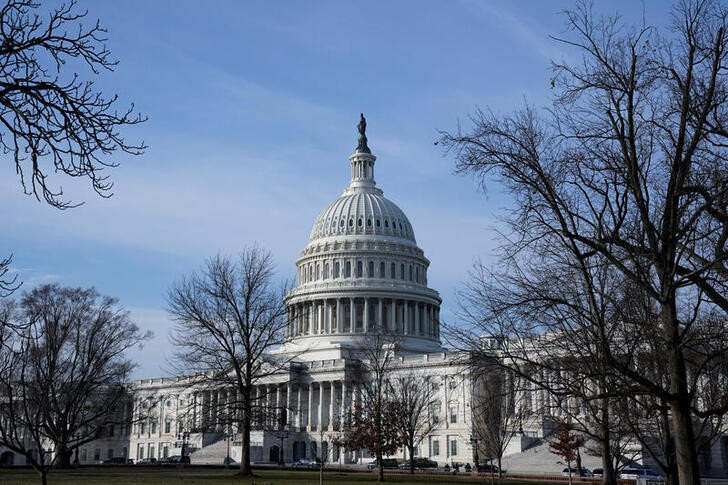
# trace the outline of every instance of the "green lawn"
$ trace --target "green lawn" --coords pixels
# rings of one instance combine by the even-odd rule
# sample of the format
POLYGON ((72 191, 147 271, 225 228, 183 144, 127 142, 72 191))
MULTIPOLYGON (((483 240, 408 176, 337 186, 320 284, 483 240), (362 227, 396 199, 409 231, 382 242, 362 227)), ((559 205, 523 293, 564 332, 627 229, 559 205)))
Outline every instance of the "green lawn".
MULTIPOLYGON (((235 476, 235 472, 231 470, 189 467, 184 469, 143 467, 92 467, 69 470, 52 470, 49 475, 49 485, 124 485, 128 484, 169 485, 274 485, 282 484, 305 485, 312 485, 320 483, 317 471, 256 470, 256 477, 243 480, 235 476)), ((405 474, 391 473, 384 476, 387 482, 402 485, 427 483, 452 484, 490 484, 490 480, 473 476, 455 476, 443 474, 427 474, 411 476, 405 474)), ((28 485, 40 483, 38 475, 30 469, 7 469, 0 469, 0 485, 28 485)), ((376 475, 372 472, 366 473, 328 471, 324 472, 324 483, 336 484, 361 483, 376 483, 376 475)), ((520 480, 506 480, 503 484, 516 485, 535 483, 542 485, 550 485, 548 481, 531 482, 520 480)), ((564 482, 554 482, 560 485, 564 482)))

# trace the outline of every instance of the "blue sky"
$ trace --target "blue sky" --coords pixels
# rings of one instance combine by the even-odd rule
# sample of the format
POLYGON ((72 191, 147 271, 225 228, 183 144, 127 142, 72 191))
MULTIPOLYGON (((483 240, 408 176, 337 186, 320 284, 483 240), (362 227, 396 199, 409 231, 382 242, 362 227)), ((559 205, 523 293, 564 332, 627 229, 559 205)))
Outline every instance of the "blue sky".
MULTIPOLYGON (((477 105, 505 114, 527 101, 540 107, 549 103, 550 60, 574 55, 547 36, 563 31, 563 18, 558 14, 572 2, 524 1, 265 2, 156 0, 80 2, 92 19, 99 18, 109 31, 108 46, 121 63, 113 74, 104 74, 97 80, 106 92, 119 94, 123 102, 133 102, 150 120, 125 132, 129 140, 143 140, 151 146, 142 158, 120 157, 121 166, 109 172, 116 185, 112 199, 96 198, 83 181, 53 178, 73 200, 86 202, 81 208, 60 212, 23 195, 10 162, 0 166, 0 192, 3 197, 1 254, 14 253, 14 267, 28 288, 44 282, 97 287, 101 293, 118 297, 142 328, 154 330, 155 338, 133 356, 140 361, 134 377, 164 376, 167 366, 162 356, 170 351, 164 295, 174 280, 199 268, 206 258, 219 253, 233 253, 254 242, 272 250, 281 277, 294 276, 296 258, 305 246, 315 217, 348 184, 348 156, 356 146, 358 113, 367 115, 369 145, 378 158, 375 173, 378 184, 410 217, 418 242, 431 262, 429 282, 443 297, 442 317, 453 322, 457 308, 455 292, 476 259, 492 260, 498 212, 509 204, 494 183, 485 198, 470 179, 452 175, 453 160, 434 145, 439 130, 454 130, 477 105)), ((642 5, 637 2, 610 2, 595 9, 608 15, 618 10, 629 19, 641 19, 642 5)), ((664 23, 669 4, 651 0, 644 5, 648 20, 664 23)))

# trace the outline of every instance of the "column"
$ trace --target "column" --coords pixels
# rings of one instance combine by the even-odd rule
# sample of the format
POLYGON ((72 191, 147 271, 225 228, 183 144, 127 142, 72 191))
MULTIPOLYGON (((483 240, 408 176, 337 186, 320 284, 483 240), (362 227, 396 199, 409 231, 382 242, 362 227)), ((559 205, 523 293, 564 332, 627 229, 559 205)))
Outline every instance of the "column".
POLYGON ((402 300, 402 327, 404 335, 409 335, 409 302, 406 300, 402 300))
POLYGON ((323 431, 323 417, 324 395, 324 383, 323 381, 319 383, 319 396, 318 415, 318 419, 317 426, 318 430, 323 431))
POLYGON ((314 326, 315 303, 311 302, 307 305, 308 309, 308 318, 309 330, 308 334, 311 335, 315 334, 314 326))
POLYGON ((342 385, 341 398, 339 418, 340 424, 340 430, 344 429, 346 413, 346 403, 347 389, 346 380, 342 380, 342 385))
POLYGON ((286 415, 287 423, 289 427, 293 425, 292 399, 292 385, 290 381, 286 385, 286 415))
POLYGON ((275 393, 275 411, 273 414, 274 418, 274 430, 279 428, 281 408, 282 406, 282 397, 281 386, 277 384, 274 385, 275 393))
MULTIPOLYGON (((449 412, 449 407, 448 405, 449 401, 448 397, 449 391, 449 381, 448 376, 443 376, 444 402, 444 407, 443 411, 445 422, 445 428, 449 428, 450 421, 449 412)), ((449 447, 449 442, 445 445, 449 447)))
POLYGON ((330 381, 330 394, 329 411, 328 430, 333 432, 335 423, 334 414, 335 390, 335 381, 330 381))
POLYGON ((430 338, 431 337, 433 336, 432 325, 432 308, 430 304, 427 304, 426 309, 427 330, 427 334, 430 338))
POLYGON ((390 307, 389 309, 390 311, 389 326, 392 333, 396 333, 396 300, 392 299, 390 301, 390 307))
POLYGON ((303 386, 299 384, 297 387, 297 396, 296 419, 296 427, 301 428, 302 426, 302 388, 303 386))
POLYGON ((310 383, 308 387, 308 401, 307 418, 307 422, 306 424, 310 432, 312 429, 312 422, 313 414, 312 409, 313 399, 313 383, 310 383))
POLYGON ((369 307, 369 300, 368 298, 364 298, 363 320, 363 333, 367 333, 368 329, 369 307))
POLYGON ((421 335, 420 318, 420 306, 419 302, 414 302, 414 308, 415 320, 414 324, 415 328, 415 334, 417 335, 421 335))
POLYGON ((352 334, 355 330, 356 326, 356 319, 355 302, 354 298, 350 298, 350 328, 349 330, 352 334))
POLYGON ((378 298, 377 320, 378 330, 382 331, 386 330, 382 324, 383 322, 383 300, 382 298, 378 298))
POLYGON ((330 323, 330 308, 329 304, 328 299, 324 299, 323 304, 323 322, 322 320, 323 328, 323 333, 327 334, 331 334, 330 323))
POLYGON ((341 333, 342 331, 342 310, 341 299, 337 297, 336 302, 336 333, 341 333))

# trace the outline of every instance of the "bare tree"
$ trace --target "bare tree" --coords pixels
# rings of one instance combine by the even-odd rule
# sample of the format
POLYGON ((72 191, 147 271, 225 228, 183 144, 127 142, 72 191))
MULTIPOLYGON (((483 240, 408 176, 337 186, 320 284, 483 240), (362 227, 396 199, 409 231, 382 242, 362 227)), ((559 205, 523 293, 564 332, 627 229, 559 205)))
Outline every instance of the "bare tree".
POLYGON ((392 380, 394 401, 396 410, 395 417, 395 425, 401 435, 403 446, 407 449, 410 460, 410 473, 414 474, 415 466, 415 450, 419 445, 438 425, 432 414, 432 407, 437 401, 433 391, 433 384, 429 377, 415 372, 409 372, 403 375, 399 375, 392 380))
POLYGON ((397 426, 398 411, 391 380, 397 341, 396 337, 381 331, 367 336, 353 356, 358 361, 359 373, 357 377, 360 387, 360 392, 357 405, 353 409, 351 419, 345 424, 344 435, 342 442, 347 448, 355 450, 368 450, 375 458, 378 468, 378 482, 384 482, 383 456, 393 453, 403 445, 403 437, 397 426))
MULTIPOLYGON (((522 415, 521 403, 517 399, 516 389, 508 384, 513 382, 512 378, 507 380, 506 373, 512 371, 494 365, 485 371, 479 366, 474 366, 473 382, 472 383, 473 393, 471 406, 473 435, 480 443, 474 443, 480 457, 480 449, 486 458, 497 460, 499 477, 502 476, 502 459, 513 437, 519 433, 522 415)), ((475 462, 476 471, 479 463, 477 458, 475 462)))
POLYGON ((568 35, 559 41, 578 50, 583 56, 581 63, 555 63, 554 105, 542 118, 530 107, 512 116, 500 117, 480 111, 473 117, 473 133, 444 134, 442 142, 456 153, 458 171, 473 174, 484 184, 491 173, 500 177, 516 202, 509 219, 516 235, 514 251, 525 251, 549 237, 559 246, 576 248, 587 265, 593 258, 600 258, 651 297, 660 319, 650 330, 662 337, 669 385, 665 387, 645 376, 605 345, 602 359, 621 374, 670 405, 680 483, 698 483, 699 477, 692 413, 723 414, 726 402, 696 410, 683 345, 694 323, 708 311, 728 312, 728 280, 726 272, 728 229, 726 127, 727 104, 726 91, 726 12, 719 2, 698 0, 680 2, 674 10, 670 35, 660 36, 653 27, 625 28, 619 18, 597 18, 587 3, 579 3, 575 10, 566 12, 568 35))
MULTIPOLYGON (((250 435, 253 417, 262 406, 261 397, 253 394, 253 387, 263 378, 281 369, 287 363, 270 354, 271 350, 283 342, 286 326, 284 297, 287 285, 275 286, 271 254, 257 246, 245 248, 236 260, 219 255, 208 260, 201 271, 184 278, 172 286, 167 297, 169 311, 177 323, 171 338, 177 349, 176 356, 180 371, 198 372, 200 385, 234 388, 237 395, 228 397, 224 407, 229 410, 227 416, 235 422, 242 436, 242 458, 240 464, 240 475, 251 476, 250 435)), ((215 411, 220 413, 224 406, 219 406, 215 411)))
POLYGON ((123 356, 128 349, 141 343, 151 335, 142 333, 114 298, 102 297, 94 289, 64 288, 54 285, 46 285, 25 293, 20 303, 5 303, 4 320, 15 321, 15 326, 4 331, 0 361, 0 443, 9 449, 26 457, 29 463, 40 473, 42 484, 46 483, 48 471, 52 465, 69 466, 73 450, 98 438, 110 425, 126 423, 130 414, 127 381, 134 364, 123 356))
POLYGON ((106 47, 106 31, 97 21, 89 26, 82 25, 87 12, 77 10, 73 0, 47 12, 40 3, 33 0, 10 0, 0 10, 0 144, 5 154, 11 154, 24 191, 62 210, 76 205, 64 199, 62 189, 50 186, 48 176, 54 172, 89 179, 94 190, 102 197, 110 197, 112 184, 103 170, 117 165, 106 157, 117 151, 135 155, 142 154, 146 147, 143 143, 126 143, 119 129, 145 121, 145 117, 134 113, 134 106, 117 112, 117 96, 107 97, 97 90, 93 80, 83 80, 76 70, 85 69, 94 75, 113 70, 117 64, 106 47))

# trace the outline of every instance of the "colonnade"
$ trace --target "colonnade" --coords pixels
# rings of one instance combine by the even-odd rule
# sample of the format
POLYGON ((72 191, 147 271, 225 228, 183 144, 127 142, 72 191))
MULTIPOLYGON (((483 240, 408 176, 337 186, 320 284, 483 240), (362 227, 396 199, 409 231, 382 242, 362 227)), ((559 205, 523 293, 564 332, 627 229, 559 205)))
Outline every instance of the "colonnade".
POLYGON ((375 330, 379 324, 383 329, 396 334, 420 336, 431 338, 439 338, 439 306, 430 303, 403 299, 381 298, 360 298, 348 297, 316 300, 290 304, 287 309, 287 337, 308 335, 331 334, 367 333, 375 330))
MULTIPOLYGON (((361 396, 358 387, 347 381, 334 381, 319 381, 308 383, 297 383, 293 382, 255 386, 252 395, 254 402, 253 429, 280 429, 281 417, 285 411, 285 424, 289 430, 306 431, 340 431, 361 396)), ((194 393, 192 415, 195 428, 199 430, 212 430, 223 431, 224 424, 232 419, 236 408, 233 403, 239 401, 234 389, 222 388, 210 390, 202 390, 194 393)))

